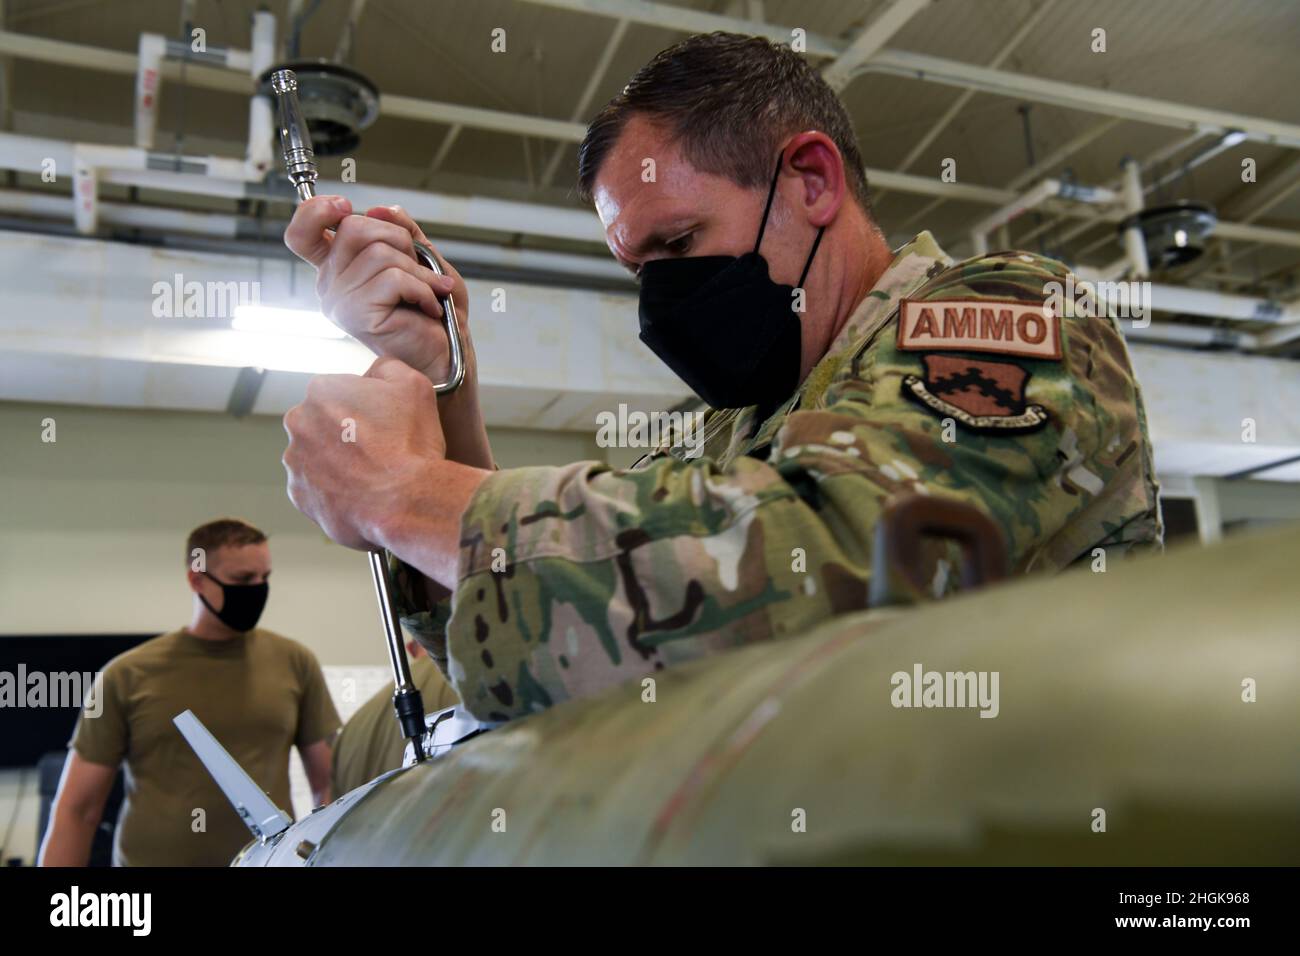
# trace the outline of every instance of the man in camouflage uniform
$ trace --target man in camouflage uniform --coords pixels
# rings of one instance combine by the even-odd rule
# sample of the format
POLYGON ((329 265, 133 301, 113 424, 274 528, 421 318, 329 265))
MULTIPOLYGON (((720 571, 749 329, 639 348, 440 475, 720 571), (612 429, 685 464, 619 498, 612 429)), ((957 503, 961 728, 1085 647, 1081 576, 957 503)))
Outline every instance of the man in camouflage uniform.
MULTIPOLYGON (((595 202, 614 255, 642 278, 642 336, 651 344, 649 280, 677 268, 713 267, 705 257, 762 255, 759 277, 737 287, 743 297, 772 272, 770 289, 807 293, 791 356, 791 388, 745 407, 715 407, 705 419, 703 454, 665 446, 624 472, 597 462, 493 471, 471 373, 460 392, 434 401, 427 386, 447 369, 429 290, 454 295, 462 317, 469 306, 453 269, 444 281, 414 264, 409 243, 423 234, 401 210, 379 209, 343 220, 332 242, 321 232, 349 210, 324 197, 301 206, 285 241, 318 268, 326 313, 383 356, 365 377, 322 376, 286 418, 290 496, 301 509, 344 545, 388 548, 407 612, 403 620, 440 663, 471 714, 489 721, 520 716, 740 644, 800 634, 827 617, 868 606, 873 532, 888 502, 909 492, 956 500, 978 509, 1002 531, 1013 571, 1055 571, 1103 547, 1108 555, 1158 545, 1161 533, 1145 415, 1122 337, 1112 319, 1075 317, 1050 299, 1053 282, 1065 286, 1068 269, 1044 257, 1008 251, 953 264, 926 231, 891 253, 871 218, 860 157, 844 109, 818 76, 788 49, 753 38, 716 34, 690 39, 658 55, 593 122, 580 154, 580 189, 595 202), (359 423, 356 449, 340 450, 336 422, 350 415, 359 423), (645 156, 656 159, 657 176, 644 180, 645 156)), ((747 314, 727 316, 724 302, 715 321, 732 337, 706 355, 656 348, 676 369, 715 362, 703 385, 725 376, 731 346, 743 354, 747 314)), ((727 394, 750 394, 740 379, 727 394)))

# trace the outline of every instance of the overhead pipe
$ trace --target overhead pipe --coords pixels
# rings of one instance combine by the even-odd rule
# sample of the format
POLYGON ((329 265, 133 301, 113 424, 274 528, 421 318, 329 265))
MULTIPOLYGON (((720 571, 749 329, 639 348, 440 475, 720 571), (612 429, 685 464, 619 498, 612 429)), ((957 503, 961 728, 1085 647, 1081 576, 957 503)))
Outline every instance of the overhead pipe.
MULTIPOLYGON (((1135 222, 1124 231, 1123 242, 1131 276, 1136 279, 1144 279, 1151 273, 1145 241, 1141 228, 1135 222)), ((1141 212, 1145 203, 1138 161, 1130 157, 1123 162, 1121 187, 1124 211, 1131 216, 1141 212)))
MULTIPOLYGON (((193 51, 189 41, 168 38, 158 34, 142 33, 139 38, 136 68, 135 141, 138 148, 153 149, 157 119, 157 107, 165 61, 195 63, 232 71, 249 71, 251 59, 250 52, 226 47, 210 47, 201 52, 193 51)), ((256 36, 257 18, 270 18, 272 32, 274 28, 274 16, 268 13, 254 14, 256 36)), ((45 57, 33 57, 37 59, 49 59, 45 57)))
POLYGON ((355 41, 355 34, 366 4, 366 0, 352 0, 352 4, 335 50, 333 60, 340 64, 347 64, 355 41))
MULTIPOLYGON (((186 211, 127 203, 100 201, 98 205, 98 221, 106 224, 143 229, 152 229, 171 234, 178 233, 223 238, 236 238, 245 233, 240 224, 252 218, 219 213, 186 211)), ((45 192, 24 192, 16 190, 0 190, 0 212, 44 219, 73 219, 75 199, 45 192)))
MULTIPOLYGON (((577 143, 585 133, 584 124, 401 96, 381 95, 380 115, 430 122, 459 124, 465 127, 577 143)), ((139 64, 138 55, 0 30, 0 55, 108 72, 136 74, 139 64)), ((1009 201, 1011 194, 1002 189, 964 184, 943 184, 930 177, 910 176, 887 170, 869 170, 868 177, 884 188, 995 204, 1009 201)), ((1300 145, 1300 128, 1240 115, 1215 112, 1214 117, 1232 121, 1229 126, 1221 129, 1208 124, 1195 135, 1240 131, 1255 139, 1290 145, 1292 138, 1300 145), (1251 126, 1252 122, 1267 125, 1263 129, 1251 126), (1294 138, 1287 130, 1296 130, 1294 138)), ((1300 233, 1238 223, 1219 223, 1218 235, 1247 242, 1300 247, 1300 233)), ((248 86, 226 69, 211 69, 199 64, 192 70, 189 79, 194 85, 229 92, 248 93, 248 86)), ((879 52, 897 66, 900 57, 914 56, 887 50, 879 52)), ((238 63, 243 51, 227 50, 227 65, 238 63)), ((1032 85, 1015 93, 1022 98, 1034 99, 1032 85)), ((848 45, 839 43, 820 55, 836 55, 848 45)), ((927 57, 927 61, 961 67, 967 65, 927 57)), ((1100 221, 1118 221, 1119 215, 1099 216, 1100 221)), ((1103 92, 1075 86, 1074 90, 1096 94, 1103 92)), ((641 23, 634 10, 625 18, 641 23)), ((584 12, 604 15, 603 9, 591 8, 584 12)), ((609 11, 622 10, 622 5, 614 2, 609 11)), ((573 0, 581 6, 595 0, 573 0)), ((162 73, 166 76, 168 63, 164 60, 162 73)), ((913 75, 914 71, 903 70, 904 75, 913 75)), ((810 36, 809 54, 814 53, 810 36)), ((1027 78, 1031 85, 1039 80, 1027 78)))
POLYGON ((135 103, 135 143, 137 147, 148 149, 153 147, 156 130, 158 97, 161 84, 161 70, 166 51, 166 40, 162 35, 142 33, 139 39, 138 52, 139 62, 136 78, 135 103))
MULTIPOLYGON (((98 208, 97 185, 101 182, 225 198, 259 198, 289 204, 292 197, 253 189, 252 183, 238 179, 248 168, 241 160, 214 157, 188 158, 183 172, 175 172, 173 157, 128 147, 109 147, 0 133, 0 154, 9 168, 39 173, 46 158, 60 158, 65 165, 75 159, 77 167, 74 214, 80 232, 94 232, 98 208)), ((344 183, 334 186, 360 208, 398 202, 417 220, 430 223, 467 222, 490 229, 598 242, 604 240, 597 220, 588 212, 478 197, 454 197, 412 190, 344 183)), ((1297 305, 1173 286, 1156 286, 1152 298, 1156 308, 1238 320, 1274 320, 1287 325, 1300 320, 1297 305)), ((1103 202, 1113 198, 1110 190, 1072 186, 1051 179, 981 222, 982 227, 996 228, 995 218, 1022 211, 1053 193, 1103 202)), ((1116 263, 1098 270, 1076 269, 1080 277, 1107 280, 1122 274, 1116 263)), ((574 275, 586 274, 580 257, 558 269, 574 275)), ((608 281, 612 273, 603 271, 598 278, 608 281)))
MULTIPOLYGON (((267 97, 255 93, 250 97, 249 114, 249 133, 246 160, 251 172, 260 177, 272 169, 274 127, 273 108, 267 97)), ((251 78, 255 85, 260 77, 273 66, 275 60, 276 40, 276 19, 270 12, 260 11, 253 14, 252 25, 252 43, 248 69, 251 78)))
MULTIPOLYGON (((1285 302, 1163 284, 1150 285, 1151 309, 1163 312, 1198 315, 1231 321, 1274 322, 1278 327, 1258 336, 1242 332, 1214 334, 1212 329, 1163 322, 1147 326, 1152 332, 1135 329, 1132 338, 1195 344, 1233 345, 1246 349, 1274 347, 1300 337, 1300 302, 1285 302), (1165 332, 1173 327, 1191 330, 1187 332, 1165 332)), ((616 281, 626 278, 620 266, 591 256, 512 248, 462 240, 439 241, 442 254, 459 261, 488 268, 541 272, 552 276, 616 281)), ((260 221, 252 217, 182 211, 120 203, 99 202, 100 220, 113 225, 230 239, 251 239, 283 228, 283 221, 260 221)), ((0 211, 29 216, 68 218, 77 214, 80 201, 50 194, 0 190, 0 211)), ((1073 271, 1082 280, 1094 283, 1114 281, 1124 274, 1129 260, 1122 258, 1102 267, 1079 266, 1073 271)))
POLYGON ((1165 311, 1191 314, 1237 321, 1270 322, 1284 325, 1300 322, 1300 303, 1294 302, 1288 303, 1188 287, 1153 283, 1150 288, 1153 307, 1165 311))
POLYGON ((1184 347, 1231 349, 1245 352, 1258 351, 1261 347, 1260 336, 1240 330, 1166 322, 1139 325, 1129 320, 1118 320, 1126 340, 1146 343, 1172 345, 1184 347))
MULTIPOLYGON (((1141 166, 1142 171, 1150 170, 1174 156, 1204 137, 1205 133, 1199 131, 1166 144, 1143 159, 1141 166)), ((1020 237, 1020 242, 1027 243, 1041 234, 1055 227, 1061 221, 1059 214, 1047 218, 1041 225, 1036 226, 1020 237)), ((1058 242, 1064 243, 1104 220, 1092 219, 1080 222, 1056 237, 1058 242)), ((1123 179, 1121 172, 1105 184, 1107 188, 1117 189, 1121 187, 1123 179)))
MULTIPOLYGON (((194 52, 186 40, 169 39, 157 34, 144 33, 139 38, 135 101, 135 143, 138 148, 151 150, 155 143, 158 104, 161 88, 162 66, 165 60, 203 63, 235 71, 247 71, 253 87, 261 75, 274 64, 276 18, 268 11, 258 11, 252 16, 252 50, 248 51, 225 47, 211 47, 202 52, 194 52)), ((260 179, 272 167, 272 139, 274 127, 271 104, 255 92, 250 95, 248 137, 245 161, 249 168, 239 179, 260 179)))
MULTIPOLYGON (((292 194, 263 186, 243 160, 215 157, 185 157, 178 172, 175 157, 127 147, 103 147, 0 132, 0 168, 40 174, 47 160, 53 159, 60 170, 72 167, 76 148, 111 150, 111 155, 100 156, 95 165, 96 180, 111 184, 228 199, 255 199, 292 205, 292 194)), ((363 185, 356 183, 331 183, 330 189, 350 200, 357 209, 398 203, 419 222, 441 224, 469 224, 482 229, 604 244, 604 234, 598 219, 591 211, 479 196, 457 196, 396 187, 363 185)))
POLYGON ((976 223, 971 230, 971 239, 975 255, 984 255, 988 253, 987 234, 1003 226, 1049 199, 1058 198, 1100 205, 1114 202, 1117 198, 1114 192, 1104 187, 1084 186, 1052 178, 1046 178, 1022 195, 1005 204, 976 223))
MULTIPOLYGON (((136 171, 147 186, 150 175, 174 170, 177 164, 176 157, 135 148, 106 146, 95 144, 76 143, 72 148, 76 224, 79 232, 89 235, 96 231, 98 218, 98 186, 104 172, 136 171)), ((188 157, 181 161, 183 172, 172 175, 226 182, 259 179, 243 161, 208 156, 204 157, 188 157)))
MULTIPOLYGON (((39 156, 30 156, 25 163, 23 156, 15 156, 10 162, 11 168, 27 171, 39 171, 46 159, 54 159, 57 168, 62 154, 65 169, 69 161, 73 171, 73 192, 76 202, 74 218, 79 232, 92 235, 98 226, 98 187, 102 178, 111 181, 113 172, 133 171, 146 178, 152 175, 165 175, 177 167, 177 157, 133 147, 122 147, 83 143, 65 144, 55 142, 58 149, 40 152, 39 156)), ((244 162, 215 156, 186 157, 181 162, 183 173, 172 173, 216 182, 254 179, 244 162)), ((0 134, 0 147, 26 138, 0 134)), ((44 140, 35 140, 36 144, 52 142, 44 140)))
MULTIPOLYGON (((438 250, 447 258, 465 267, 479 267, 500 272, 536 273, 555 278, 598 280, 602 286, 623 285, 631 288, 629 277, 623 268, 611 260, 588 255, 533 249, 523 249, 467 240, 438 240, 438 250)), ((250 216, 179 210, 100 200, 97 206, 99 223, 153 231, 168 235, 189 235, 228 240, 256 240, 268 236, 280 237, 287 223, 281 219, 263 220, 250 216)), ((66 196, 43 192, 0 190, 0 213, 44 219, 73 220, 76 200, 66 196)))
POLYGON ((1145 195, 1163 188, 1219 155, 1244 141, 1245 135, 1241 130, 1231 130, 1206 145, 1173 169, 1167 172, 1155 180, 1145 185, 1143 191, 1145 195))

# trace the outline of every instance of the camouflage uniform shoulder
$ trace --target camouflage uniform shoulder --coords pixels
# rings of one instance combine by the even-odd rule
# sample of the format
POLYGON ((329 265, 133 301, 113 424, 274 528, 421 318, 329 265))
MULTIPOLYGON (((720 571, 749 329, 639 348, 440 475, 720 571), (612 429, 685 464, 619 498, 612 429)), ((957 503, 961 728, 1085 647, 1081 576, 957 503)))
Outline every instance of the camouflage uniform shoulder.
POLYGON ((1159 543, 1160 533, 1153 464, 1142 399, 1120 329, 1109 311, 1094 313, 1069 308, 1067 290, 1074 286, 1072 270, 1058 260, 1025 251, 1007 250, 970 258, 936 271, 902 297, 889 335, 880 335, 854 364, 869 380, 878 414, 884 397, 896 392, 942 427, 954 426, 964 436, 945 446, 944 457, 953 459, 947 477, 958 480, 992 462, 1040 479, 1026 482, 1014 497, 1020 514, 1002 523, 1020 556, 1018 568, 1063 567, 1094 547, 1118 548, 1159 543), (979 452, 964 465, 948 450, 979 452))
POLYGON ((1051 282, 1065 279, 1072 272, 1063 262, 1043 255, 1019 250, 1006 250, 968 258, 940 270, 932 269, 927 281, 908 298, 917 299, 934 299, 967 295, 1041 301, 1046 297, 1045 286, 1051 282))

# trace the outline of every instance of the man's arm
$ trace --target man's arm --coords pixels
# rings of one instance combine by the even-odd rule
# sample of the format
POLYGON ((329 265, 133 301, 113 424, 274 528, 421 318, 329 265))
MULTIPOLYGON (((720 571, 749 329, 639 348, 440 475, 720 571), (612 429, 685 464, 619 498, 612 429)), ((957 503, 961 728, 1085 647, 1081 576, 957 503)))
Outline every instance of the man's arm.
POLYGON ((325 739, 305 746, 297 747, 312 791, 313 806, 320 807, 331 801, 331 771, 332 753, 329 740, 325 739))
POLYGON ((51 821, 39 854, 39 865, 83 867, 87 864, 94 835, 101 820, 105 804, 111 791, 118 768, 86 761, 74 750, 70 750, 52 809, 51 821))
MULTIPOLYGON (((1028 372, 1025 399, 1045 416, 1029 431, 959 425, 908 390, 914 378, 942 387, 920 353, 897 348, 892 325, 860 350, 835 379, 820 406, 790 414, 765 461, 743 456, 724 468, 709 460, 663 459, 638 472, 614 472, 594 461, 557 468, 514 469, 484 476, 456 475, 453 464, 438 465, 423 483, 435 490, 404 503, 376 533, 384 546, 454 592, 450 620, 417 610, 402 621, 440 661, 469 711, 482 719, 508 719, 734 645, 802 632, 826 617, 867 606, 871 543, 878 518, 893 495, 920 491, 972 504, 1002 529, 1015 568, 1060 567, 1094 544, 1134 540, 1148 534, 1155 497, 1140 404, 1121 338, 1111 321, 1082 318, 1063 323, 1061 358, 1037 360, 992 357, 1028 372), (459 555, 450 553, 456 523, 460 534, 459 555)), ((1064 274, 1031 256, 1012 261, 991 257, 940 273, 917 294, 1043 303, 1045 283, 1064 274)), ((983 378, 1003 374, 992 361, 976 360, 983 378)), ((959 389, 944 394, 969 405, 959 389)), ((994 381, 990 395, 1009 389, 994 381)))
POLYGON ((461 387, 437 398, 446 438, 446 458, 471 466, 493 471, 494 463, 479 402, 476 355, 469 324, 469 301, 466 283, 454 267, 438 253, 415 221, 398 206, 373 207, 363 216, 350 215, 353 207, 344 197, 320 195, 299 205, 285 234, 286 246, 318 270, 317 289, 325 315, 379 356, 395 357, 431 380, 440 381, 448 376, 449 350, 442 322, 441 296, 450 296, 455 306, 464 353, 465 375, 461 387), (440 276, 419 264, 413 250, 415 240, 432 249, 444 273, 440 276))
POLYGON ((116 660, 107 664, 88 695, 74 730, 46 836, 40 854, 41 866, 86 866, 95 830, 100 821, 118 769, 127 756, 130 736, 125 672, 116 660))
POLYGON ((299 752, 312 793, 313 806, 321 806, 329 802, 331 789, 332 744, 341 728, 341 724, 318 660, 308 649, 299 645, 296 664, 301 685, 297 728, 293 741, 299 752))

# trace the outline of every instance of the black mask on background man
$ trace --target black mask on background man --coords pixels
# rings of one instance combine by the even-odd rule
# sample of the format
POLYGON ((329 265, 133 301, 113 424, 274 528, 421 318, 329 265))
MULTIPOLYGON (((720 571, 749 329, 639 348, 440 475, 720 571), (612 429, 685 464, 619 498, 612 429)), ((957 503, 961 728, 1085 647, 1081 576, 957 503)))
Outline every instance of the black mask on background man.
MULTIPOLYGON (((768 262, 758 253, 780 174, 779 158, 753 251, 740 256, 705 256, 651 260, 642 266, 639 308, 641 340, 712 408, 736 408, 754 405, 772 409, 798 388, 801 356, 801 324, 794 310, 793 286, 778 284, 770 278, 768 262)), ((798 287, 802 288, 825 228, 820 228, 805 263, 798 287)))
POLYGON ((259 620, 269 595, 269 585, 266 581, 259 584, 225 584, 206 572, 201 572, 217 584, 223 590, 223 604, 219 612, 199 593, 200 601, 224 624, 236 632, 244 632, 252 630, 259 620))

